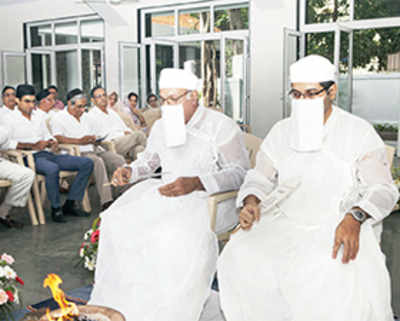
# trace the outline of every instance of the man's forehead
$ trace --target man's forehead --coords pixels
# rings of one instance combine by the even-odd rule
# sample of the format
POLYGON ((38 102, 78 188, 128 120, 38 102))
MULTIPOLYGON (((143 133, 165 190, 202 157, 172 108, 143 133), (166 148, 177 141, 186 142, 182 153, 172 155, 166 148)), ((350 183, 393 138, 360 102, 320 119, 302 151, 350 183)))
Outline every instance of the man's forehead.
POLYGON ((298 82, 296 83, 291 83, 291 87, 297 89, 305 90, 312 89, 318 89, 322 88, 321 84, 319 83, 308 83, 298 82))
POLYGON ((25 96, 21 97, 21 100, 27 99, 32 100, 36 100, 36 99, 35 95, 23 95, 25 96))
POLYGON ((15 93, 16 92, 13 88, 10 88, 6 89, 4 93, 15 93))
POLYGON ((160 92, 161 95, 167 97, 173 95, 180 94, 184 94, 182 93, 186 92, 186 89, 182 88, 163 88, 165 89, 161 89, 160 92))
POLYGON ((102 92, 104 93, 106 91, 102 88, 99 88, 95 90, 94 93, 95 95, 102 92))
POLYGON ((82 97, 82 98, 77 99, 75 105, 77 105, 86 104, 87 100, 86 97, 82 97))

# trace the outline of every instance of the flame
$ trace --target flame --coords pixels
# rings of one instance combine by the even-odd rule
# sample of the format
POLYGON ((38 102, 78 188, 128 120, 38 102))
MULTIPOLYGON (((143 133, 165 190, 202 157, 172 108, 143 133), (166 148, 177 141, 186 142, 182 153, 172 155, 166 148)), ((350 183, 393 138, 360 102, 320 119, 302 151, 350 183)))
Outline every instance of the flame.
POLYGON ((54 274, 49 274, 45 280, 44 279, 43 287, 49 287, 52 293, 53 299, 57 302, 60 307, 61 311, 60 315, 55 318, 51 316, 49 307, 46 312, 47 319, 50 321, 59 321, 72 320, 72 317, 79 315, 78 309, 75 304, 66 300, 65 293, 58 287, 62 283, 62 279, 58 275, 54 274))

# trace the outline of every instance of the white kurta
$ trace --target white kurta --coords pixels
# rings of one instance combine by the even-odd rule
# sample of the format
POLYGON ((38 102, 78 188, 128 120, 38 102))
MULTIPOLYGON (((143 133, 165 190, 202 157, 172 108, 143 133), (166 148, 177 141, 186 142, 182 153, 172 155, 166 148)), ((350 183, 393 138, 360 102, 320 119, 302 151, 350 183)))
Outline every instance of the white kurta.
MULTIPOLYGON (((234 122, 222 114, 200 106, 187 125, 187 141, 185 145, 177 148, 167 148, 164 141, 163 119, 156 122, 151 133, 146 149, 132 165, 132 178, 136 182, 161 166, 164 174, 161 181, 153 179, 142 182, 129 189, 106 211, 102 213, 101 232, 94 289, 89 303, 111 306, 122 312, 127 320, 156 321, 198 321, 203 305, 208 297, 218 255, 216 235, 211 231, 207 205, 207 196, 212 193, 236 189, 241 185, 249 163, 240 130, 234 122), (162 196, 158 191, 159 187, 180 177, 192 177, 199 176, 206 190, 205 192, 197 191, 184 196, 171 198, 162 196)), ((231 205, 228 214, 220 224, 227 228, 235 224, 238 218, 231 205)))
POLYGON ((276 124, 265 139, 258 154, 256 168, 249 171, 239 194, 237 206, 241 206, 245 197, 251 194, 255 195, 262 201, 261 208, 269 207, 265 202, 270 192, 280 183, 296 177, 302 184, 287 200, 270 212, 262 214, 260 222, 255 224, 250 231, 240 231, 234 235, 223 251, 218 267, 221 302, 227 321, 260 321, 264 320, 283 321, 388 321, 393 319, 390 303, 390 280, 373 226, 380 227, 382 219, 390 213, 398 198, 398 192, 392 181, 384 145, 372 126, 363 120, 336 107, 326 123, 322 151, 313 153, 299 153, 289 148, 290 118, 276 124), (355 260, 346 265, 341 262, 342 249, 335 261, 331 258, 336 228, 348 210, 353 206, 363 208, 372 218, 361 226, 359 254, 355 260))

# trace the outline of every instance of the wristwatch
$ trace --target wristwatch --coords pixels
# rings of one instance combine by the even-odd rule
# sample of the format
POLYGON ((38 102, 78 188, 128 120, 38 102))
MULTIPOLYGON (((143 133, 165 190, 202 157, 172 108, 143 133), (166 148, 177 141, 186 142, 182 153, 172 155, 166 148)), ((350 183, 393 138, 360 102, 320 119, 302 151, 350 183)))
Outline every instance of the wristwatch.
POLYGON ((363 211, 356 209, 350 209, 348 213, 352 215, 354 219, 361 223, 365 222, 367 220, 367 216, 363 211))

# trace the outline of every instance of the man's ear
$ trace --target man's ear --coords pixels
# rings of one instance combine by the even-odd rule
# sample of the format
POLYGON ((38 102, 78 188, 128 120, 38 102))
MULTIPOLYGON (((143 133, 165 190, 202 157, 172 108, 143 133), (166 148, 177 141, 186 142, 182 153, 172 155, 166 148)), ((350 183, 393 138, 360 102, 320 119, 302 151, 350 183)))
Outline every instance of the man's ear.
POLYGON ((197 90, 193 90, 195 91, 191 91, 189 94, 189 96, 190 94, 189 99, 193 100, 197 100, 199 96, 199 94, 197 90))
POLYGON ((328 96, 330 100, 330 101, 334 101, 336 97, 337 93, 337 86, 335 82, 329 89, 327 95, 328 93, 328 96))
POLYGON ((94 106, 95 104, 95 99, 93 98, 91 98, 91 101, 94 106))

